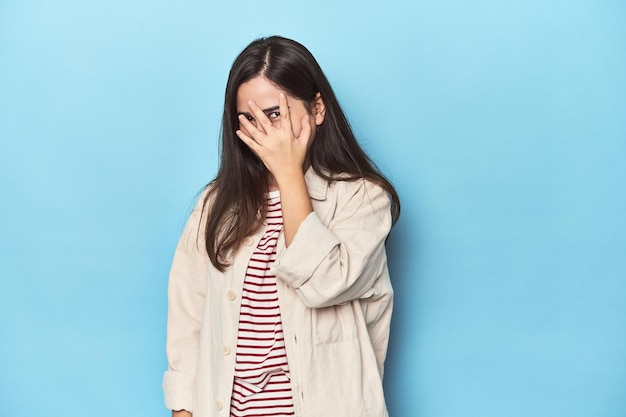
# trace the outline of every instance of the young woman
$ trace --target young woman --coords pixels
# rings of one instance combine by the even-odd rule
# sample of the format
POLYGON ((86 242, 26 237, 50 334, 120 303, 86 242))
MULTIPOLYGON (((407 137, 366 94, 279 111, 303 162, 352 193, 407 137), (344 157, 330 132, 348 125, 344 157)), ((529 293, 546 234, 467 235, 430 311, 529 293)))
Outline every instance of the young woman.
POLYGON ((385 240, 400 211, 398 196, 389 181, 379 173, 357 142, 331 88, 316 60, 302 44, 278 36, 254 40, 234 61, 226 88, 222 130, 221 161, 217 177, 209 184, 192 213, 177 247, 170 275, 167 343, 168 367, 163 383, 166 406, 177 416, 224 416, 381 417, 387 414, 382 388, 383 366, 387 348, 393 294, 386 263, 385 240))

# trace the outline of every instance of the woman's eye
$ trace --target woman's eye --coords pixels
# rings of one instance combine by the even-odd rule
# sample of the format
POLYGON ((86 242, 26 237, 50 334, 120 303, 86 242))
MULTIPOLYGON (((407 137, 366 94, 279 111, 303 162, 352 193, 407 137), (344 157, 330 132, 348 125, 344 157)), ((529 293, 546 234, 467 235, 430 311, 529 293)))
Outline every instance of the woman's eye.
POLYGON ((280 117, 280 112, 278 111, 273 111, 269 113, 267 115, 270 120, 277 119, 280 117))
POLYGON ((251 123, 252 125, 256 126, 256 121, 254 117, 248 114, 240 113, 240 115, 243 115, 247 121, 251 123))

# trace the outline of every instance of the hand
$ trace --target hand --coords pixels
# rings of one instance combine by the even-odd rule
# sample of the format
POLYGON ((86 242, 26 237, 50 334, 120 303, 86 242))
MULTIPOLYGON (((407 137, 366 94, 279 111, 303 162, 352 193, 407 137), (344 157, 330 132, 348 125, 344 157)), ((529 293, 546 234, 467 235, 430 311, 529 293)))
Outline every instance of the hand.
POLYGON ((311 127, 308 114, 301 121, 301 133, 296 137, 292 129, 292 123, 285 95, 281 92, 279 99, 280 125, 276 126, 255 102, 249 101, 248 106, 257 123, 253 124, 243 115, 238 116, 241 126, 248 134, 240 130, 236 131, 237 136, 259 157, 278 183, 296 174, 302 175, 304 163, 311 134, 311 127))
POLYGON ((177 411, 172 411, 172 417, 192 417, 192 413, 188 411, 184 410, 179 410, 177 411))

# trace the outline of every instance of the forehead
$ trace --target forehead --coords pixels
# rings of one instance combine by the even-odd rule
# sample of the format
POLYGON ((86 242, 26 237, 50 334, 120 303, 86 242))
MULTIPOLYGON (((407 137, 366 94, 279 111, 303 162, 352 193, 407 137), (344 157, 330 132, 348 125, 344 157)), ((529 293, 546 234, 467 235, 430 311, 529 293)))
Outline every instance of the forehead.
POLYGON ((289 103, 289 97, 284 90, 281 89, 264 77, 258 76, 240 85, 237 92, 237 109, 240 111, 244 111, 248 109, 247 101, 251 100, 255 101, 257 105, 262 108, 272 107, 278 105, 278 99, 280 92, 285 93, 289 103))

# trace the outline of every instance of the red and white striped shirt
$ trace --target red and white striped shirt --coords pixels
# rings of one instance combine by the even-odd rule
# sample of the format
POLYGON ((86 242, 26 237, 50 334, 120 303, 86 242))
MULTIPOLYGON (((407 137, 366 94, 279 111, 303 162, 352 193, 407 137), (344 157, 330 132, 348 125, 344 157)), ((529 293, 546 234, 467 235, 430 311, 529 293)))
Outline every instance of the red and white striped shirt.
POLYGON ((279 192, 269 192, 266 220, 266 230, 249 262, 244 282, 239 322, 233 390, 230 409, 231 417, 261 417, 270 416, 277 417, 294 416, 294 411, 289 370, 285 348, 275 275, 269 270, 276 257, 276 246, 279 234, 283 227, 282 213, 279 192))

